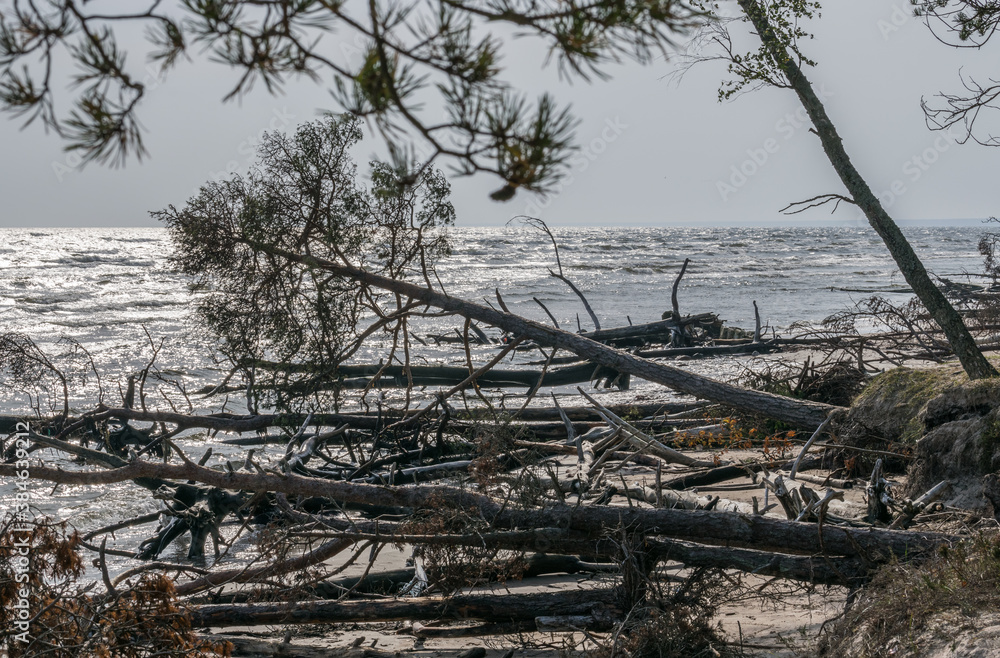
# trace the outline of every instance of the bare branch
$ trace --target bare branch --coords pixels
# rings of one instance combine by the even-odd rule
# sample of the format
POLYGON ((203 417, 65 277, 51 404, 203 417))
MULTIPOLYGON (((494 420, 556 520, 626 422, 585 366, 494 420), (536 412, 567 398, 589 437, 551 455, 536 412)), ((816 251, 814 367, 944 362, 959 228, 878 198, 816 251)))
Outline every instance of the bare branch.
POLYGON ((834 202, 834 206, 830 214, 835 212, 841 202, 857 205, 854 200, 843 195, 831 193, 820 195, 801 201, 791 203, 779 211, 787 215, 791 215, 800 213, 812 208, 821 206, 827 203, 834 202))

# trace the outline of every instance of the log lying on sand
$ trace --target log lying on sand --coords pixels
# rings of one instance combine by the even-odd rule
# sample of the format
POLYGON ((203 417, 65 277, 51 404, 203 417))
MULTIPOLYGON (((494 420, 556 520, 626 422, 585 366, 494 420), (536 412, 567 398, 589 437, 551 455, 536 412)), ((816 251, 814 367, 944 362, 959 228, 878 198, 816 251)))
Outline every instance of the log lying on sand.
POLYGON ((692 316, 683 317, 679 320, 669 319, 648 323, 599 330, 580 334, 594 341, 613 344, 655 342, 670 342, 671 334, 690 324, 709 323, 716 321, 718 317, 713 313, 702 313, 692 316))
MULTIPOLYGON (((361 576, 344 577, 318 582, 305 588, 309 595, 324 599, 342 599, 347 595, 362 596, 367 594, 392 595, 414 579, 416 572, 414 567, 370 572, 361 576)), ((579 574, 614 573, 620 571, 617 563, 587 563, 574 556, 551 554, 534 553, 526 556, 523 563, 516 567, 519 578, 528 578, 556 574, 579 574)), ((209 597, 203 597, 198 602, 207 603, 248 603, 254 593, 247 591, 234 591, 227 593, 214 593, 209 597)), ((510 564, 497 563, 489 567, 484 577, 491 582, 507 582, 510 578, 510 564)))
MULTIPOLYGON (((412 365, 408 367, 394 365, 381 367, 342 365, 337 370, 337 374, 345 378, 334 383, 345 388, 363 388, 373 385, 384 388, 414 386, 455 386, 470 376, 468 368, 453 366, 422 366, 412 365)), ((543 373, 536 369, 502 369, 494 368, 478 377, 476 382, 479 387, 488 388, 523 387, 530 389, 538 386, 557 387, 604 379, 617 380, 623 384, 620 388, 627 390, 627 381, 618 371, 591 363, 585 363, 563 368, 551 369, 543 373)))
MULTIPOLYGON (((217 634, 213 635, 200 635, 199 638, 213 645, 228 642, 232 647, 232 657, 237 658, 401 658, 407 654, 397 651, 385 650, 368 645, 357 644, 345 647, 328 647, 325 643, 321 646, 294 643, 290 637, 281 642, 270 642, 253 638, 229 634, 217 634)), ((436 658, 485 658, 485 649, 480 653, 474 649, 438 649, 433 652, 436 658)))
POLYGON ((734 345, 704 345, 689 347, 640 350, 635 355, 644 358, 655 358, 684 356, 705 357, 712 356, 746 354, 763 354, 772 352, 780 349, 780 344, 776 341, 764 341, 755 343, 750 342, 734 345))
MULTIPOLYGON (((280 475, 219 472, 190 462, 178 465, 136 460, 123 467, 103 471, 73 472, 47 467, 30 468, 29 478, 65 484, 99 484, 146 478, 191 480, 216 487, 242 491, 277 492, 308 497, 324 497, 343 503, 356 503, 414 510, 452 508, 474 513, 489 521, 494 528, 558 528, 597 538, 625 527, 642 534, 715 542, 734 542, 760 549, 857 556, 876 562, 895 556, 912 556, 930 551, 952 539, 946 535, 869 528, 863 529, 780 520, 768 517, 709 511, 629 508, 556 504, 542 509, 512 510, 487 496, 448 486, 382 487, 287 474, 280 475)), ((15 476, 14 464, 0 464, 0 475, 15 476)), ((546 553, 546 546, 533 548, 546 553)))
MULTIPOLYGON (((245 433, 256 432, 275 427, 300 427, 308 419, 306 414, 287 413, 281 414, 237 414, 225 413, 203 414, 185 414, 169 411, 146 411, 121 407, 113 408, 101 405, 89 418, 96 422, 112 419, 132 421, 172 424, 183 430, 202 429, 222 432, 245 433)), ((376 430, 403 419, 400 413, 385 409, 381 414, 371 413, 313 413, 310 420, 312 425, 334 427, 346 424, 355 429, 376 430)), ((699 408, 704 405, 693 403, 630 404, 609 406, 619 415, 640 416, 687 411, 699 408)), ((528 421, 561 419, 556 410, 527 408, 516 415, 519 420, 528 421)), ((601 416, 590 407, 564 407, 568 416, 575 421, 602 421, 601 416)), ((465 411, 458 410, 453 417, 460 419, 470 417, 465 411)), ((246 439, 243 444, 264 443, 257 439, 246 439)), ((411 421, 402 420, 404 425, 411 421)))
POLYGON ((237 658, 398 658, 398 653, 366 647, 331 648, 326 646, 315 646, 292 643, 290 637, 288 642, 272 642, 240 636, 219 634, 217 635, 201 635, 199 638, 215 646, 227 642, 232 646, 232 657, 237 658))
POLYGON ((868 573, 868 566, 862 558, 841 558, 826 556, 802 556, 740 548, 713 546, 677 540, 662 540, 653 540, 648 543, 649 552, 657 559, 677 561, 691 567, 706 567, 735 569, 759 575, 787 578, 818 584, 852 585, 861 582, 868 573))
POLYGON ((610 588, 526 594, 487 594, 383 600, 313 601, 285 604, 220 604, 200 606, 191 613, 192 626, 215 628, 264 624, 287 624, 332 623, 449 619, 485 619, 497 622, 514 622, 534 619, 541 616, 572 615, 603 617, 610 621, 620 615, 614 606, 616 595, 610 588))

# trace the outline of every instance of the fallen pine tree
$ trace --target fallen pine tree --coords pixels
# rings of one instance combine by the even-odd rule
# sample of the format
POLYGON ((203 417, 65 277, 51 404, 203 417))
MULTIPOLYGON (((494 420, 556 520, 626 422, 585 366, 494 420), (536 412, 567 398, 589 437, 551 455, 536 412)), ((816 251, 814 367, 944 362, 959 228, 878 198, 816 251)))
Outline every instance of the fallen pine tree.
MULTIPOLYGON (((294 496, 316 496, 342 503, 358 503, 413 511, 445 507, 470 513, 486 520, 493 529, 532 528, 541 542, 552 541, 544 535, 551 528, 579 533, 590 538, 599 538, 621 527, 645 535, 739 543, 746 546, 861 557, 872 561, 920 555, 948 541, 948 536, 868 527, 861 529, 826 524, 798 523, 769 517, 683 509, 642 509, 635 507, 549 505, 541 509, 512 509, 486 495, 444 485, 423 485, 392 487, 332 481, 289 474, 245 473, 217 471, 186 460, 180 465, 137 460, 120 467, 99 471, 73 471, 44 467, 32 467, 30 478, 66 485, 98 485, 145 479, 187 481, 234 491, 259 492, 278 492, 294 496)), ((0 464, 0 474, 12 478, 17 470, 12 464, 0 464)))

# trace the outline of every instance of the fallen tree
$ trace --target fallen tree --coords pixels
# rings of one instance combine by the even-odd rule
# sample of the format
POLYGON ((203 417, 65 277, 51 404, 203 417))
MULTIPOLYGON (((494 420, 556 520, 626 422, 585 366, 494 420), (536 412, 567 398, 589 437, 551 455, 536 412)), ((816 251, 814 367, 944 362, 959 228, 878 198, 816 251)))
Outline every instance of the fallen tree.
POLYGON ((233 248, 247 248, 393 293, 424 304, 499 328, 513 335, 532 340, 541 345, 565 350, 604 366, 745 412, 759 414, 802 428, 815 429, 832 413, 842 408, 745 389, 636 356, 577 334, 544 325, 516 315, 463 300, 407 282, 378 275, 348 264, 341 264, 306 254, 299 254, 241 237, 231 237, 233 248))
POLYGON ((288 624, 451 619, 456 620, 487 619, 502 623, 521 621, 534 621, 536 617, 564 615, 588 615, 602 621, 605 630, 621 616, 621 610, 614 610, 615 594, 611 589, 530 594, 461 595, 444 598, 428 598, 369 601, 340 601, 261 605, 237 604, 203 605, 192 615, 192 624, 197 627, 247 626, 261 624, 288 624))
MULTIPOLYGON (((912 556, 926 552, 948 541, 948 536, 871 528, 857 529, 825 524, 818 528, 815 524, 786 521, 769 517, 684 509, 645 509, 629 507, 550 505, 543 509, 512 509, 488 496, 449 486, 420 485, 404 487, 389 487, 327 480, 287 474, 256 474, 218 471, 186 461, 182 464, 167 464, 137 460, 119 468, 86 472, 40 467, 30 468, 29 477, 60 484, 83 485, 109 484, 144 478, 184 481, 191 480, 206 485, 232 490, 283 493, 289 495, 327 498, 342 503, 360 503, 413 511, 446 507, 473 513, 485 519, 495 528, 534 528, 542 545, 534 548, 545 553, 546 529, 554 528, 582 533, 586 537, 596 538, 620 528, 651 535, 718 541, 736 541, 749 546, 844 555, 862 555, 867 559, 912 556)), ((13 477, 16 471, 14 464, 0 464, 0 475, 13 477)))

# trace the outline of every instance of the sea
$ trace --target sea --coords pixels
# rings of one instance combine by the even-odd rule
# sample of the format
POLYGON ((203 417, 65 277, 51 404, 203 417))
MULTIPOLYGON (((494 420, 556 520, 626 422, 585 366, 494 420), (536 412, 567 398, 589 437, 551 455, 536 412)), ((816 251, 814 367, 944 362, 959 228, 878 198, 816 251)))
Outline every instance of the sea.
MULTIPOLYGON (((580 227, 552 229, 564 274, 585 294, 604 328, 658 320, 671 306, 671 288, 686 258, 691 260, 677 292, 682 314, 714 312, 730 325, 753 329, 755 301, 770 335, 790 336, 877 293, 903 303, 912 295, 879 238, 869 226, 788 226, 784 227, 580 227)), ((118 404, 125 379, 154 360, 168 398, 178 382, 188 390, 219 383, 228 369, 218 358, 216 340, 201 327, 194 310, 206 289, 173 267, 171 239, 161 228, 0 228, 0 331, 28 335, 46 355, 87 363, 70 400, 78 412, 92 407, 100 394, 110 404, 118 404)), ((594 328, 575 294, 549 271, 558 267, 552 242, 546 234, 523 225, 494 228, 450 228, 452 255, 438 263, 438 276, 449 295, 495 303, 497 290, 512 311, 543 322, 550 321, 533 297, 544 303, 564 329, 594 328)), ((35 486, 35 510, 88 529, 157 509, 157 502, 148 496, 135 496, 129 483, 104 488, 35 486)), ((994 225, 942 225, 909 226, 903 230, 928 269, 937 276, 981 284, 982 259, 977 250, 978 239, 994 225)), ((12 385, 8 372, 0 368, 0 414, 31 414, 41 401, 12 385)), ((414 360, 462 364, 465 357, 452 346, 413 345, 414 360)), ((419 334, 452 333, 463 324, 459 317, 429 319, 413 329, 419 334)), ((726 379, 745 365, 737 359, 725 363, 684 365, 726 379)), ((115 542, 126 550, 148 533, 142 528, 117 532, 115 542)), ((0 482, 0 511, 13 500, 12 484, 0 482)), ((218 401, 194 400, 192 409, 218 411, 218 401)), ((200 456, 206 436, 188 437, 188 446, 200 456)), ((234 451, 216 446, 216 460, 241 458, 234 451)), ((496 347, 478 347, 474 357, 485 361, 496 347)), ((61 456, 42 450, 35 456, 61 464, 61 456)), ((183 559, 183 545, 163 559, 183 559)), ((358 355, 358 359, 374 358, 377 351, 358 355)))

